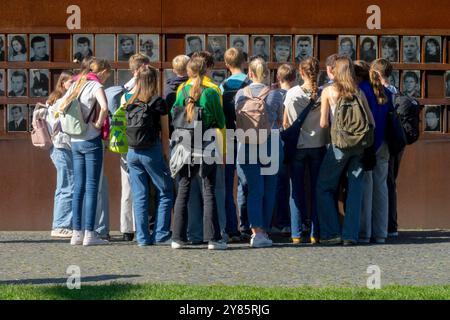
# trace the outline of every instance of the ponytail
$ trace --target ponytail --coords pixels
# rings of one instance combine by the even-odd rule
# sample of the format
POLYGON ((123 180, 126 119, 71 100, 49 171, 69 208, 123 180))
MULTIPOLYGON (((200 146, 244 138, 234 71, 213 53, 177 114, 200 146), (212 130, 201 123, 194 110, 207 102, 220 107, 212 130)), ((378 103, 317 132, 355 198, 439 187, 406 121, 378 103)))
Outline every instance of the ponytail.
POLYGON ((318 97, 318 93, 319 89, 318 80, 320 65, 319 61, 314 57, 310 57, 305 59, 300 63, 300 69, 311 83, 312 91, 312 96, 311 94, 312 99, 317 99, 318 97))
POLYGON ((188 74, 192 82, 191 87, 189 91, 189 100, 186 107, 186 119, 188 122, 192 122, 194 115, 195 105, 200 98, 202 92, 201 87, 203 80, 204 75, 206 74, 207 68, 207 63, 204 58, 198 57, 194 57, 188 62, 187 68, 188 74))
POLYGON ((370 68, 370 73, 369 71, 371 85, 377 99, 377 103, 381 105, 388 102, 388 98, 385 93, 384 86, 383 86, 381 77, 389 77, 392 72, 392 65, 388 60, 384 59, 376 59, 372 64, 370 68))

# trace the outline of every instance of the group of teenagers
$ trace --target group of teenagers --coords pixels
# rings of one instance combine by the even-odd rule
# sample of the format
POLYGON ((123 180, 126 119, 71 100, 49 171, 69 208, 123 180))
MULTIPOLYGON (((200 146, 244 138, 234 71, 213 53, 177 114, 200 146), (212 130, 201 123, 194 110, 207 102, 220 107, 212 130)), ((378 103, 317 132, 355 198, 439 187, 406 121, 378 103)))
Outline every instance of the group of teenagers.
MULTIPOLYGON (((318 84, 319 62, 314 56, 303 59, 297 66, 283 64, 277 70, 277 83, 269 84, 270 71, 262 56, 250 57, 248 72, 244 71, 245 58, 241 49, 231 48, 225 52, 224 61, 231 74, 219 87, 209 78, 215 63, 209 52, 198 52, 189 57, 181 54, 172 60, 175 77, 167 81, 163 97, 158 96, 158 71, 150 65, 150 58, 140 53, 133 55, 129 61, 132 78, 125 86, 118 107, 126 111, 128 152, 120 157, 121 183, 121 230, 124 240, 137 242, 138 246, 167 245, 177 249, 196 244, 206 244, 209 250, 225 250, 229 242, 246 241, 254 248, 273 246, 271 235, 276 229, 289 234, 293 244, 352 245, 374 242, 382 245, 388 236, 397 236, 395 184, 401 153, 391 156, 387 145, 386 126, 388 112, 394 109, 393 100, 397 90, 389 82, 393 67, 386 59, 377 59, 370 64, 334 54, 325 61, 330 82, 321 88, 318 84), (223 158, 231 147, 236 155, 242 152, 244 156, 231 163, 207 163, 203 160, 178 163, 175 134, 191 126, 201 121, 203 129, 216 129, 216 142, 223 158), (333 140, 330 130, 340 105, 357 100, 374 131, 370 144, 341 149, 333 140), (271 130, 268 138, 254 145, 241 140, 227 141, 225 129, 234 130, 247 121, 249 101, 259 104, 259 116, 271 130), (297 124, 302 117, 294 152, 287 154, 279 134, 297 124), (269 165, 258 156, 256 162, 247 161, 253 153, 260 154, 260 149, 267 150, 272 161, 276 158, 280 167, 274 175, 260 173, 269 165), (339 215, 338 198, 345 179, 344 218, 339 215), (298 83, 297 72, 301 75, 302 85, 298 83), (237 197, 234 183, 237 175, 237 197)), ((91 57, 81 62, 81 73, 75 75, 68 71, 62 73, 44 108, 35 111, 35 117, 41 117, 47 121, 53 144, 50 155, 57 172, 52 236, 70 238, 71 245, 101 245, 110 243, 97 230, 109 222, 104 213, 108 200, 104 185, 103 164, 107 141, 102 139, 110 102, 103 86, 110 74, 111 67, 107 60, 91 57), (87 128, 82 135, 71 136, 65 132, 59 120, 76 99, 87 128)))

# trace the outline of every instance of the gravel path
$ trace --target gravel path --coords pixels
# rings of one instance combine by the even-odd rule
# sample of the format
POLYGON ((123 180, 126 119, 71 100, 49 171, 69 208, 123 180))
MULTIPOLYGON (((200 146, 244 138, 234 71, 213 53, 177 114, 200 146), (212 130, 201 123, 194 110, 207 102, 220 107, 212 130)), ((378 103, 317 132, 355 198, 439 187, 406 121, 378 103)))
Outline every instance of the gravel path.
POLYGON ((47 232, 0 232, 0 284, 65 284, 68 276, 66 272, 69 265, 77 265, 81 268, 82 284, 93 284, 117 282, 142 283, 213 284, 267 286, 365 286, 368 278, 367 269, 371 264, 381 267, 381 284, 417 285, 450 284, 450 231, 434 230, 436 231, 404 231, 399 238, 384 245, 374 245, 350 247, 328 247, 305 245, 296 246, 287 243, 288 239, 276 238, 277 242, 273 248, 263 249, 251 249, 245 244, 231 244, 229 250, 220 252, 206 250, 206 246, 193 246, 183 250, 173 250, 169 247, 153 246, 141 248, 134 243, 121 242, 120 234, 113 234, 111 245, 100 247, 71 247, 66 240, 52 240, 47 232))

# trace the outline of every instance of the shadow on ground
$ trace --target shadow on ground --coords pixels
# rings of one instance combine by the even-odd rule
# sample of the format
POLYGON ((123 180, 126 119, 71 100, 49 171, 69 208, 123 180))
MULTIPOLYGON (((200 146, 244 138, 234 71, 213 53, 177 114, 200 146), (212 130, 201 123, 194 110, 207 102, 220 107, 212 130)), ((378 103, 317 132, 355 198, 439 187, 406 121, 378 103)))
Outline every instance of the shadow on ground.
MULTIPOLYGON (((11 280, 0 280, 0 285, 66 285, 68 278, 40 278, 36 279, 11 280)), ((105 281, 112 281, 116 280, 125 279, 137 278, 142 277, 139 275, 101 275, 97 276, 93 276, 81 277, 81 283, 95 283, 105 281)))

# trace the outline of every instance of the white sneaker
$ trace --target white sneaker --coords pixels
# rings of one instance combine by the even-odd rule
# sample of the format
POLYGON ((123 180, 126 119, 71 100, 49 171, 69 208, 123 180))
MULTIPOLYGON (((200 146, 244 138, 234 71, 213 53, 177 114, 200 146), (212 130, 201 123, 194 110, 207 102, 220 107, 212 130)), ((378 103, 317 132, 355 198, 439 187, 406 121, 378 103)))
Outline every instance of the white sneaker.
POLYGON ((84 231, 81 230, 81 231, 74 230, 72 234, 71 240, 70 244, 73 246, 77 245, 81 245, 83 244, 84 236, 84 231))
POLYGON ((254 248, 259 248, 270 247, 273 245, 273 241, 266 236, 266 235, 262 233, 253 234, 250 242, 250 246, 254 248))
POLYGON ((185 247, 185 244, 181 243, 182 242, 177 242, 172 240, 171 244, 171 248, 174 249, 181 249, 185 247))
POLYGON ((60 238, 71 238, 73 233, 73 231, 69 229, 63 228, 58 228, 51 231, 51 237, 60 238))
POLYGON ((110 243, 106 240, 101 239, 98 234, 94 231, 86 231, 86 233, 83 242, 83 246, 89 246, 106 245, 110 243))
POLYGON ((208 245, 208 249, 211 250, 226 250, 227 248, 227 243, 223 240, 219 240, 221 241, 209 241, 208 245))

